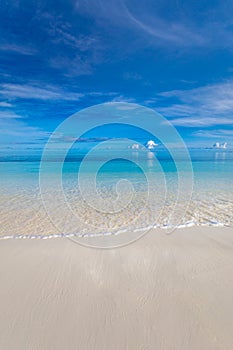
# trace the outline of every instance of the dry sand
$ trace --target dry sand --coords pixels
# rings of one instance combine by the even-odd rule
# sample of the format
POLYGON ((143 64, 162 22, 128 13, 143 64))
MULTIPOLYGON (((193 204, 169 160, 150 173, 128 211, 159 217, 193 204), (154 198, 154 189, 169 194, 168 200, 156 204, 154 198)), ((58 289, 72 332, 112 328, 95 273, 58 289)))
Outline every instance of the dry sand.
POLYGON ((41 349, 46 350, 60 349, 101 350, 139 350, 148 349, 197 350, 233 349, 233 230, 225 228, 190 228, 178 230, 168 237, 162 231, 153 231, 138 241, 128 246, 113 250, 99 250, 82 247, 65 238, 45 240, 0 240, 0 349, 9 350, 41 349))

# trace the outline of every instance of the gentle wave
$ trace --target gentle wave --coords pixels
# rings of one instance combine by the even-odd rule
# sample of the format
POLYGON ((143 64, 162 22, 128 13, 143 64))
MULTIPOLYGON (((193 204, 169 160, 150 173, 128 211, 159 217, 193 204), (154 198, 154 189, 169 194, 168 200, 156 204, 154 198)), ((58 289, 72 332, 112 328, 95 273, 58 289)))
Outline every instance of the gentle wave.
MULTIPOLYGON (((14 235, 6 235, 0 236, 0 240, 17 239, 31 239, 42 240, 58 238, 72 238, 70 237, 83 238, 98 237, 109 236, 113 235, 114 236, 125 233, 127 233, 128 229, 123 229, 125 230, 119 230, 115 232, 92 233, 80 234, 72 234, 74 233, 67 234, 63 234, 37 235, 24 234, 14 235)), ((133 229, 132 232, 139 232, 148 231, 152 229, 162 229, 160 230, 175 229, 173 230, 193 227, 233 227, 228 224, 227 224, 220 222, 213 221, 201 223, 194 222, 191 221, 184 224, 181 224, 175 227, 174 227, 167 225, 158 225, 141 228, 133 229)))

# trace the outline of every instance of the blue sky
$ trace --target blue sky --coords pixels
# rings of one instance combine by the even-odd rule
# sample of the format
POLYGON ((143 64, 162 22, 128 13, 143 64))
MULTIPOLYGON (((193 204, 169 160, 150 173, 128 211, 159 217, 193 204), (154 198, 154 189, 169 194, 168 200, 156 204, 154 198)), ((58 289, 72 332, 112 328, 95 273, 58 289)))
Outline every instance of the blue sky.
POLYGON ((85 107, 104 102, 121 101, 138 103, 156 110, 169 119, 178 130, 189 145, 211 146, 216 141, 226 141, 233 146, 233 30, 233 1, 159 1, 67 0, 29 0, 0 1, 0 144, 27 143, 43 143, 58 124, 70 115, 85 107))

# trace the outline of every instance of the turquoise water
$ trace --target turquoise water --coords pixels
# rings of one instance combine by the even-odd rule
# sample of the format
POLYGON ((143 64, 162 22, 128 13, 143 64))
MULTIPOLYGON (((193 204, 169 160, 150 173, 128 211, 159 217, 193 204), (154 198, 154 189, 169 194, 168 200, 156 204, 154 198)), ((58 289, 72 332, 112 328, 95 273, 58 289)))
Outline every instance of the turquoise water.
POLYGON ((169 219, 172 215, 177 217, 175 224, 179 227, 197 225, 217 225, 233 227, 233 152, 229 150, 193 150, 189 152, 192 160, 193 176, 193 190, 190 181, 191 176, 189 165, 178 152, 176 162, 172 160, 168 153, 163 150, 156 150, 156 152, 140 152, 126 151, 127 155, 117 152, 111 155, 110 159, 101 152, 95 157, 85 160, 85 150, 75 151, 68 154, 59 174, 60 159, 59 152, 43 164, 43 173, 40 177, 40 165, 41 150, 18 151, 0 151, 0 180, 1 184, 0 195, 0 236, 7 237, 37 236, 41 237, 45 235, 74 234, 116 233, 122 230, 139 230, 145 227, 165 227, 170 224, 174 224, 174 219, 169 219), (183 188, 179 189, 179 177, 188 180, 182 182, 183 188), (176 205, 176 212, 171 214, 176 205), (180 190, 181 196, 176 195, 180 190), (192 196, 188 198, 191 191, 192 196))

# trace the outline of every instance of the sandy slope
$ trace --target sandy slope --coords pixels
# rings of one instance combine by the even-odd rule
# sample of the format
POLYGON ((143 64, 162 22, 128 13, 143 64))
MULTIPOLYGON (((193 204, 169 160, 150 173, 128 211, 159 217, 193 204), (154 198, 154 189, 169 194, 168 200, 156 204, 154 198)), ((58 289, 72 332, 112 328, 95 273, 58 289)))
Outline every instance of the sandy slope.
POLYGON ((167 236, 159 231, 153 231, 135 243, 123 248, 112 250, 97 250, 82 247, 64 238, 41 241, 37 240, 0 240, 0 349, 31 349, 48 349, 113 350, 136 349, 196 350, 233 349, 233 230, 217 228, 191 228, 177 230, 173 235, 167 236))

